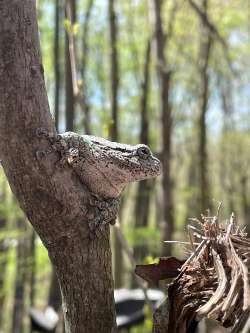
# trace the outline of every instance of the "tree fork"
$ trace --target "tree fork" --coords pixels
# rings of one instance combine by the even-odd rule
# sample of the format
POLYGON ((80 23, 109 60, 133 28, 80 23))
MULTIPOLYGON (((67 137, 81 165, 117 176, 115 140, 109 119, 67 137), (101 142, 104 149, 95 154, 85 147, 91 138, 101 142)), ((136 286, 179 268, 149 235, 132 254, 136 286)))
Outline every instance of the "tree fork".
POLYGON ((59 171, 55 166, 58 157, 55 152, 39 160, 36 156, 36 151, 49 149, 49 142, 45 139, 36 136, 37 129, 41 127, 52 133, 56 133, 49 109, 43 74, 43 68, 40 53, 36 15, 35 0, 2 0, 0 6, 0 134, 0 147, 2 164, 12 190, 17 197, 22 208, 42 240, 56 269, 62 291, 65 320, 67 333, 116 332, 115 313, 111 267, 111 254, 109 242, 109 227, 105 228, 101 236, 91 239, 86 217, 89 193, 68 167, 59 171))

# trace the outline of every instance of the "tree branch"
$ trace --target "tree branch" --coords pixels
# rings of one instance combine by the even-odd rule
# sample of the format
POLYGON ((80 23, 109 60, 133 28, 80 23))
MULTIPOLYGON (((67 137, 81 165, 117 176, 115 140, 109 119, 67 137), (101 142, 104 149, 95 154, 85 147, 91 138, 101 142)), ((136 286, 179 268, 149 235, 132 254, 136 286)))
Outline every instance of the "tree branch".
POLYGON ((196 13, 197 13, 204 25, 206 25, 209 30, 214 37, 221 45, 224 51, 225 56, 226 60, 231 72, 234 74, 236 74, 234 69, 233 69, 230 57, 228 51, 228 47, 227 43, 223 37, 220 34, 218 30, 208 17, 207 13, 202 10, 193 0, 188 0, 190 5, 196 13))

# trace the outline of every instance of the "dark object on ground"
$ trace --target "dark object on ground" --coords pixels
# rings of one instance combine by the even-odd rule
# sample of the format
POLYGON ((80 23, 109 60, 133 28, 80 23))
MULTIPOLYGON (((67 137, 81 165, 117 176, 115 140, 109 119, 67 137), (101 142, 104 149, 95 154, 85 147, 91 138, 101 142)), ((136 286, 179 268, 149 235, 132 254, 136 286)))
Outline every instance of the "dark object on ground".
MULTIPOLYGON (((142 289, 135 289, 131 290, 127 289, 119 289, 115 291, 115 295, 114 293, 115 298, 116 312, 116 317, 118 329, 124 329, 124 328, 128 329, 139 324, 143 323, 145 318, 144 312, 145 298, 142 289)), ((152 303, 155 306, 161 302, 164 297, 164 293, 161 291, 152 289, 148 289, 147 294, 148 298, 152 303)))
MULTIPOLYGON (((135 289, 131 290, 127 289, 119 289, 114 292, 116 311, 116 317, 118 329, 128 329, 136 325, 143 323, 144 319, 145 319, 144 312, 145 297, 141 289, 135 289)), ((30 316, 32 324, 32 329, 37 332, 48 333, 52 333, 54 332, 59 319, 57 313, 50 306, 43 312, 33 308, 30 311, 30 316)), ((149 299, 154 306, 163 300, 165 294, 159 290, 149 289, 147 293, 149 299)))

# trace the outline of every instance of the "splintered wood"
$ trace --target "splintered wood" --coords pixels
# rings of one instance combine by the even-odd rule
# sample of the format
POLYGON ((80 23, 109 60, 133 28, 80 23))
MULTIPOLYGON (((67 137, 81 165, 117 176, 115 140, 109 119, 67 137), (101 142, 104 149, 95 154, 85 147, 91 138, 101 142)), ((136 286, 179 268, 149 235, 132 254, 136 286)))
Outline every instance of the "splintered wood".
POLYGON ((180 273, 170 286, 168 291, 169 297, 169 323, 168 332, 192 332, 192 328, 196 322, 205 317, 217 320, 225 327, 230 328, 230 332, 238 332, 246 320, 249 315, 250 307, 250 290, 249 279, 250 257, 250 239, 248 239, 246 234, 237 224, 233 213, 230 219, 224 227, 219 224, 218 215, 213 217, 207 216, 202 216, 200 220, 196 219, 190 219, 195 225, 189 226, 190 245, 194 249, 191 255, 180 269, 180 273))

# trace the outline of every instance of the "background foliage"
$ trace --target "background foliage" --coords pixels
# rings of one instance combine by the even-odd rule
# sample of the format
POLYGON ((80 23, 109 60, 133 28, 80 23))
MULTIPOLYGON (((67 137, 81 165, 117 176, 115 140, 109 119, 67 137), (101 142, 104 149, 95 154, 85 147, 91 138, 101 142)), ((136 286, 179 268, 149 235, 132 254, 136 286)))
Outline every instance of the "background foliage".
MULTIPOLYGON (((202 67, 205 61, 201 49, 205 38, 204 31, 211 35, 212 41, 205 73, 208 81, 207 100, 204 122, 207 140, 205 144, 207 183, 209 194, 206 207, 214 211, 221 200, 223 204, 222 215, 227 216, 234 210, 238 219, 250 229, 250 175, 249 171, 250 157, 250 72, 250 2, 245 0, 209 0, 196 2, 206 15, 215 32, 214 33, 187 0, 165 0, 161 8, 162 24, 166 41, 164 51, 168 71, 172 73, 169 91, 171 110, 171 151, 170 168, 174 213, 173 217, 174 227, 173 235, 164 234, 165 223, 164 212, 165 202, 160 178, 151 183, 149 188, 140 192, 137 184, 129 185, 124 194, 120 219, 124 233, 135 254, 138 264, 150 256, 154 258, 164 253, 163 238, 185 240, 188 217, 198 216, 201 212, 200 195, 202 185, 199 175, 201 157, 199 120, 201 109, 202 67), (142 197, 148 197, 148 204, 141 200, 142 210, 138 213, 136 205, 142 197), (146 222, 139 224, 139 218, 147 207, 146 222), (202 8, 207 2, 207 9, 202 8)), ((37 0, 40 36, 46 83, 52 113, 56 113, 55 92, 58 88, 59 100, 58 108, 59 120, 57 124, 60 133, 67 129, 66 104, 68 94, 66 64, 68 42, 65 38, 65 28, 71 29, 74 37, 78 87, 89 110, 90 119, 89 124, 92 134, 109 138, 114 124, 112 113, 111 54, 112 42, 110 38, 108 0, 75 1, 76 18, 75 23, 65 20, 62 2, 49 0, 37 0), (56 7, 59 15, 59 30, 55 30, 55 19, 56 7), (55 65, 59 66, 60 80, 55 82, 55 65), (58 54, 55 58, 55 40, 58 36, 58 54), (84 28, 87 19, 87 34, 84 28), (90 5, 89 18, 86 13, 90 5)), ((145 128, 141 125, 143 88, 147 43, 151 40, 151 55, 149 63, 149 88, 147 92, 148 142, 154 153, 161 158, 164 153, 162 130, 160 88, 154 29, 152 21, 152 10, 144 0, 116 0, 115 5, 117 40, 116 44, 119 69, 118 109, 118 141, 134 144, 139 142, 145 128)), ((13 197, 1 169, 0 178, 0 260, 1 264, 0 279, 0 332, 29 332, 28 310, 31 305, 42 308, 47 305, 51 274, 51 269, 46 250, 31 229, 13 197), (15 306, 18 301, 22 312, 21 331, 14 331, 15 306)), ((115 275, 116 287, 135 286, 129 262, 125 258, 115 275)), ((74 130, 84 134, 84 119, 86 112, 74 102, 74 130)), ((184 248, 172 247, 171 251, 181 257, 185 256, 184 248)), ((114 254, 121 250, 113 237, 114 254)), ((147 332, 145 326, 133 332, 147 332)), ((114 266, 118 265, 114 255, 114 266)))

